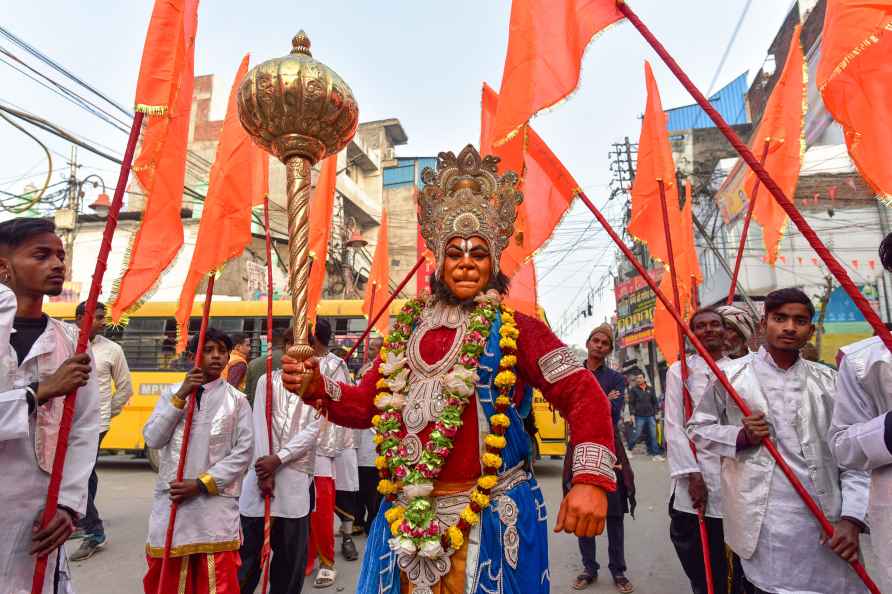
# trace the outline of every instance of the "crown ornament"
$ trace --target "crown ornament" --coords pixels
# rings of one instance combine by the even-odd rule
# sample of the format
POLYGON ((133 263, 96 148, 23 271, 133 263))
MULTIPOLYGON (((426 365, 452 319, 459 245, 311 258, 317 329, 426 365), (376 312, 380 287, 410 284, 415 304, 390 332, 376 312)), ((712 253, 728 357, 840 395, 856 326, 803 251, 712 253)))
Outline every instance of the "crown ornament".
POLYGON ((456 237, 467 239, 476 236, 486 241, 491 252, 493 275, 498 273, 500 256, 513 234, 518 205, 522 202, 523 195, 517 188, 518 176, 510 171, 500 176, 497 168, 500 158, 490 155, 482 157, 470 143, 456 156, 451 152, 440 152, 436 170, 425 168, 421 176, 423 187, 419 200, 418 220, 425 243, 437 258, 437 275, 441 273, 447 244, 456 237))

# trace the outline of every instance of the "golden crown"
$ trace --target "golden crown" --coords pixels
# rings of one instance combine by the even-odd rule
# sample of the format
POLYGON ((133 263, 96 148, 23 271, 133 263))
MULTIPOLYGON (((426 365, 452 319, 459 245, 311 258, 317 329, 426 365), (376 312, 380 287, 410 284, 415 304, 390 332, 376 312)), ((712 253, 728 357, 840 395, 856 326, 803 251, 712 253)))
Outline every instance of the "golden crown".
POLYGON ((514 172, 508 172, 499 177, 497 168, 500 158, 490 155, 483 158, 472 145, 468 145, 456 156, 451 152, 441 152, 438 156, 437 170, 425 168, 420 177, 424 185, 419 198, 420 207, 418 217, 422 235, 427 246, 436 255, 438 275, 442 269, 446 245, 455 237, 467 238, 478 236, 486 241, 491 252, 493 275, 498 273, 500 256, 514 232, 517 205, 523 200, 522 194, 516 187, 518 179, 514 172))

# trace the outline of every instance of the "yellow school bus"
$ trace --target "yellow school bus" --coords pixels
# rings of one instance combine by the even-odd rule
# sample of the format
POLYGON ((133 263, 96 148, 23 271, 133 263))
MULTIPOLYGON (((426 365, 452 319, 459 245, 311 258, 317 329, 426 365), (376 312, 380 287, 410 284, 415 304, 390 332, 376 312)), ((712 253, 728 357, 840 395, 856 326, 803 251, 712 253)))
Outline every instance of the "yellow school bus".
POLYGON ((555 458, 563 457, 566 452, 568 440, 568 434, 566 421, 560 415, 545 399, 539 390, 534 390, 533 394, 532 413, 535 422, 536 432, 534 443, 534 459, 543 456, 549 456, 555 458))
MULTIPOLYGON (((109 431, 101 445, 103 451, 147 455, 154 466, 154 454, 146 449, 141 431, 161 393, 172 385, 179 383, 191 365, 189 360, 176 354, 176 324, 173 316, 178 304, 174 302, 148 302, 130 317, 127 325, 121 328, 109 327, 105 335, 122 346, 131 371, 133 396, 120 414, 112 420, 109 431)), ((230 334, 243 333, 251 337, 253 357, 267 353, 266 301, 213 301, 210 314, 210 325, 230 334)), ((350 348, 366 327, 368 321, 362 316, 362 300, 322 300, 316 315, 331 322, 335 343, 350 348)), ((291 301, 274 301, 273 310, 273 330, 283 330, 291 324, 292 314, 291 301)), ((54 318, 73 321, 76 303, 50 303, 45 306, 45 312, 54 318)), ((203 304, 197 302, 193 307, 189 334, 198 333, 203 304)), ((354 369, 361 365, 364 345, 361 345, 354 357, 348 364, 354 369)), ((404 304, 406 300, 395 300, 391 307, 391 315, 395 315, 404 304)))

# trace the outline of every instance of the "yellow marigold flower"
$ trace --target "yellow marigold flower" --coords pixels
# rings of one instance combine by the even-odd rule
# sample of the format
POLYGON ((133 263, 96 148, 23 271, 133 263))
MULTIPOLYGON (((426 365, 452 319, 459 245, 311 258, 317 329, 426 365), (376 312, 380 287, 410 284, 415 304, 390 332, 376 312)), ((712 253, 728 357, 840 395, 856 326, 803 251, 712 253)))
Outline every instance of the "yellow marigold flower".
POLYGON ((379 356, 381 360, 381 362, 386 362, 389 351, 386 349, 381 349, 379 353, 379 356))
POLYGON ((382 435, 376 433, 374 437, 373 436, 373 441, 376 445, 380 445, 383 441, 384 439, 382 435))
POLYGON ((484 475, 479 478, 477 482, 478 486, 483 489, 489 490, 493 489, 496 485, 498 481, 497 477, 493 475, 484 475))
POLYGON ((502 460, 501 456, 495 454, 489 453, 484 453, 481 459, 484 466, 491 468, 500 468, 502 464, 502 460))
POLYGON ((388 384, 387 379, 382 377, 378 380, 376 384, 376 388, 380 390, 382 389, 386 390, 388 388, 388 384))
POLYGON ((465 509, 461 512, 460 517, 466 521, 470 526, 475 526, 479 521, 479 515, 471 510, 470 507, 465 507, 465 509))
POLYGON ((500 362, 500 368, 507 369, 513 367, 517 364, 517 359, 515 355, 502 355, 500 362))
POLYGON ((501 307, 503 314, 511 315, 515 312, 514 308, 508 305, 503 304, 501 307))
POLYGON ((506 427, 510 426, 510 419, 505 414, 499 413, 491 416, 490 421, 491 425, 496 426, 506 427))
POLYGON ((482 493, 476 490, 471 493, 470 499, 475 503, 482 509, 484 509, 488 507, 490 503, 490 498, 482 493))
POLYGON ((397 505, 392 507, 385 512, 385 518, 387 522, 391 524, 395 521, 403 519, 405 512, 405 508, 401 506, 397 505))
POLYGON ((506 407, 511 405, 511 399, 506 396, 500 396, 502 395, 498 396, 495 402, 496 405, 501 407, 502 406, 506 406, 506 407))
POLYGON ((485 437, 485 444, 493 448, 502 449, 507 446, 507 441, 505 437, 492 434, 490 434, 485 437))
POLYGON ((456 526, 450 526, 447 531, 448 536, 450 543, 451 548, 457 551, 463 546, 464 542, 464 536, 461 530, 456 526))
POLYGON ((497 387, 508 387, 512 386, 516 383, 517 377, 512 371, 507 370, 503 370, 497 374, 494 382, 497 387))
POLYGON ((386 496, 394 493, 398 490, 397 485, 393 482, 384 478, 383 480, 379 481, 377 489, 379 493, 386 496))
POLYGON ((390 524, 390 531, 393 537, 394 537, 398 536, 400 527, 402 521, 403 520, 400 519, 396 520, 390 524))
POLYGON ((500 336, 505 337, 517 338, 519 335, 519 330, 512 324, 503 324, 500 330, 500 336))
POLYGON ((380 415, 375 415, 374 414, 371 420, 371 424, 373 427, 377 427, 381 420, 381 419, 380 415))
POLYGON ((386 468, 387 466, 387 460, 385 456, 377 456, 375 460, 375 466, 378 470, 382 470, 386 468))
POLYGON ((516 341, 512 338, 508 337, 502 337, 499 344, 502 349, 507 350, 517 350, 517 345, 516 341))

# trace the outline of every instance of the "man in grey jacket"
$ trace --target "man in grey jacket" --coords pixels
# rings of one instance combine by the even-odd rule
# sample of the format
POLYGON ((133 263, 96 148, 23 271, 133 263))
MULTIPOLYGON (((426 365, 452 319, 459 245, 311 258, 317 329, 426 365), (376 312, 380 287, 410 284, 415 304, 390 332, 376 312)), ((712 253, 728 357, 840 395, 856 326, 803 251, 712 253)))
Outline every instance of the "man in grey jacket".
POLYGON ((781 289, 766 296, 762 323, 766 344, 755 354, 722 365, 727 377, 751 410, 751 416, 745 417, 717 382, 712 383, 697 406, 686 430, 698 449, 722 455, 722 484, 725 538, 729 546, 740 556, 744 573, 756 592, 833 592, 837 594, 864 592, 864 586, 846 562, 858 556, 860 532, 865 528, 868 474, 838 466, 827 439, 834 407, 836 373, 831 368, 799 358, 799 350, 814 333, 814 308, 809 298, 799 289, 781 289), (784 459, 836 528, 832 538, 824 539, 820 527, 760 441, 767 437, 773 439, 784 459))

